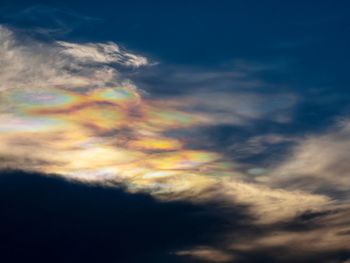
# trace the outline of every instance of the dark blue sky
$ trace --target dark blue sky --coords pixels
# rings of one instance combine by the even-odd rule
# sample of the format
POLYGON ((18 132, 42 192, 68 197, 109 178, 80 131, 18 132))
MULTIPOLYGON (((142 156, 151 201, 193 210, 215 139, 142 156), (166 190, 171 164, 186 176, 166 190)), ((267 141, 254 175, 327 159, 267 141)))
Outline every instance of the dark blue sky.
MULTIPOLYGON (((15 3, 1 5, 1 20, 13 24, 27 27, 32 25, 53 28, 66 27, 73 30, 61 37, 78 40, 101 41, 115 41, 131 49, 139 51, 167 64, 177 64, 201 67, 219 67, 240 59, 267 62, 282 60, 293 66, 288 68, 288 77, 282 81, 296 84, 332 86, 332 89, 346 89, 349 84, 347 72, 350 55, 348 48, 350 44, 350 19, 348 15, 350 4, 346 1, 218 1, 134 1, 51 1, 49 6, 46 1, 15 1, 15 3)), ((269 76, 274 81, 279 81, 278 76, 269 76)))
POLYGON ((343 86, 347 80, 346 74, 350 57, 348 49, 350 24, 348 15, 350 4, 346 1, 251 1, 99 1, 50 1, 49 7, 46 1, 15 1, 15 3, 1 5, 1 20, 12 24, 25 26, 38 25, 45 27, 58 27, 65 26, 75 30, 63 37, 83 40, 108 41, 115 41, 135 50, 140 51, 165 63, 215 67, 239 59, 259 61, 284 60, 291 61, 295 67, 292 72, 291 81, 303 81, 307 83, 316 81, 331 85, 343 86))
POLYGON ((313 67, 317 70, 345 72, 343 68, 349 57, 347 50, 349 43, 349 23, 348 12, 350 7, 347 1, 247 1, 133 1, 50 1, 49 7, 46 1, 16 1, 10 5, 2 4, 2 15, 6 12, 10 15, 26 9, 36 9, 37 15, 27 12, 26 17, 17 18, 17 22, 30 26, 30 22, 48 26, 59 19, 69 26, 74 25, 79 15, 98 19, 98 23, 94 22, 78 28, 74 33, 74 37, 86 38, 98 40, 112 40, 126 45, 130 48, 140 50, 167 62, 200 65, 211 65, 226 62, 236 58, 271 59, 271 57, 288 56, 298 59, 307 67, 313 67), (65 15, 59 12, 42 15, 50 8, 57 8, 75 13, 77 17, 65 15))

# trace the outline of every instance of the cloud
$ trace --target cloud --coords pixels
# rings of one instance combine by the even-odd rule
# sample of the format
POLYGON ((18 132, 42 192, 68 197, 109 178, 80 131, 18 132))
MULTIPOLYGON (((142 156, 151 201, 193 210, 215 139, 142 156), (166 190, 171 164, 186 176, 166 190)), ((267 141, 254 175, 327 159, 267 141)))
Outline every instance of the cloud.
POLYGON ((291 192, 261 187, 257 184, 246 183, 246 175, 234 169, 234 163, 228 163, 219 153, 212 150, 190 149, 186 143, 188 138, 168 135, 167 133, 185 128, 195 128, 207 124, 216 125, 224 123, 240 124, 262 118, 277 118, 281 112, 290 108, 294 102, 294 96, 289 94, 267 95, 216 92, 203 90, 166 99, 152 98, 142 98, 139 90, 115 70, 113 63, 136 67, 148 61, 122 50, 115 44, 91 43, 83 44, 60 42, 42 43, 32 39, 19 43, 14 33, 2 27, 2 37, 4 41, 1 58, 6 62, 2 78, 3 91, 1 95, 2 102, 0 149, 4 160, 8 160, 12 156, 16 156, 22 161, 28 160, 28 164, 23 166, 39 172, 60 174, 67 178, 84 182, 110 185, 123 183, 132 191, 148 191, 159 198, 168 200, 183 199, 199 202, 215 199, 218 191, 213 189, 221 189, 221 196, 231 202, 236 201, 252 207, 251 211, 257 218, 256 222, 273 222, 295 216, 300 211, 321 207, 328 202, 328 199, 311 193, 291 192), (102 72, 110 72, 109 77, 98 75, 102 72), (305 203, 302 208, 297 205, 301 200, 305 203))
POLYGON ((314 211, 322 210, 326 207, 331 204, 331 200, 325 196, 310 193, 297 190, 292 191, 279 188, 278 190, 270 187, 252 183, 245 182, 243 177, 241 181, 234 178, 231 178, 224 181, 221 187, 219 187, 221 193, 227 200, 233 200, 237 203, 246 205, 252 216, 255 217, 255 221, 261 224, 267 224, 286 221, 305 211, 316 210, 314 211))
POLYGON ((245 140, 234 140, 231 145, 228 146, 230 152, 234 153, 235 157, 242 158, 250 157, 256 155, 263 154, 272 156, 273 153, 271 148, 275 146, 289 144, 293 143, 297 141, 297 137, 283 135, 275 133, 267 133, 269 134, 258 135, 254 135, 249 137, 245 140))
POLYGON ((260 182, 264 182, 270 185, 291 189, 302 189, 313 192, 323 193, 337 199, 349 199, 348 191, 350 184, 348 154, 350 150, 350 121, 345 119, 323 134, 317 135, 312 135, 299 139, 297 144, 292 152, 286 160, 282 163, 277 165, 273 170, 271 174, 257 178, 260 182))
POLYGON ((189 67, 177 65, 162 64, 149 70, 146 69, 135 74, 131 77, 146 89, 157 93, 164 96, 168 95, 185 94, 195 91, 205 91, 213 93, 217 92, 221 93, 226 92, 238 93, 275 94, 279 94, 287 91, 289 86, 285 83, 275 82, 270 79, 264 78, 267 73, 279 75, 288 69, 285 60, 281 61, 272 61, 256 62, 249 60, 236 60, 227 64, 219 65, 215 68, 199 67, 189 67))
POLYGON ((195 92, 189 92, 185 95, 175 96, 171 102, 180 108, 202 117, 207 123, 217 125, 221 124, 244 125, 250 124, 262 119, 268 119, 272 121, 284 123, 290 121, 290 109, 297 103, 297 98, 295 95, 286 93, 282 94, 260 94, 249 92, 212 91, 208 90, 198 90, 195 92))
POLYGON ((83 63, 117 63, 125 66, 136 67, 144 66, 149 64, 147 58, 127 52, 123 50, 116 44, 111 42, 106 44, 102 43, 94 44, 96 43, 78 44, 59 41, 57 43, 63 48, 62 53, 69 55, 76 60, 83 63))
MULTIPOLYGON (((259 234, 255 235, 253 233, 247 238, 243 238, 228 245, 231 249, 237 253, 242 252, 248 255, 249 262, 249 255, 260 254, 272 254, 274 259, 280 262, 289 262, 289 259, 294 258, 294 262, 311 262, 315 261, 320 262, 340 262, 349 257, 349 218, 349 206, 334 206, 319 213, 315 213, 307 212, 281 225, 270 225, 265 229, 261 229, 259 234), (278 251, 283 251, 283 253, 278 253, 278 251)), ((230 244, 230 237, 226 241, 230 244)))
POLYGON ((234 262, 234 258, 233 255, 217 249, 209 247, 199 247, 189 250, 185 250, 177 252, 176 254, 180 256, 188 256, 196 259, 203 260, 211 262, 234 262))
MULTIPOLYGON (((93 43, 43 42, 33 39, 20 37, 8 29, 0 27, 0 58, 3 69, 0 73, 0 148, 1 168, 24 169, 45 174, 52 174, 83 183, 113 187, 123 185, 127 191, 134 193, 146 192, 158 200, 171 201, 179 200, 200 205, 215 202, 217 209, 227 211, 228 225, 232 225, 235 219, 229 215, 233 208, 242 207, 247 216, 247 225, 259 228, 266 228, 289 222, 308 212, 313 213, 327 211, 334 201, 331 196, 318 191, 317 187, 292 186, 289 175, 284 176, 283 172, 293 173, 293 179, 312 177, 318 177, 325 180, 320 173, 325 171, 338 171, 336 187, 340 187, 342 178, 340 174, 348 169, 346 165, 342 168, 336 165, 339 160, 345 159, 348 148, 342 141, 348 139, 349 125, 342 126, 341 130, 301 141, 292 158, 263 176, 253 176, 238 169, 240 164, 228 161, 220 152, 212 149, 190 148, 189 138, 180 134, 183 129, 202 129, 202 127, 225 124, 241 126, 267 119, 281 123, 288 122, 291 109, 298 99, 294 94, 286 92, 263 94, 255 91, 200 89, 180 93, 173 96, 144 96, 127 74, 118 72, 119 67, 136 68, 150 64, 148 59, 124 50, 114 43, 93 43), (307 157, 313 165, 303 165, 307 157), (285 184, 281 183, 280 178, 286 180, 285 184), (321 150, 327 148, 327 153, 321 150)), ((233 248, 242 251, 233 240, 220 246, 196 246, 182 249, 178 254, 183 256, 187 255, 201 259, 225 262, 236 258, 233 248)), ((278 228, 278 239, 267 232, 256 238, 255 247, 274 247, 279 240, 287 247, 299 240, 313 240, 308 236, 278 228)), ((253 138, 240 147, 250 147, 247 151, 257 151, 267 143, 271 144, 298 139, 274 135, 253 138)), ((234 228, 228 228, 228 235, 231 239, 234 228)), ((315 250, 322 249, 324 244, 315 244, 315 250)), ((337 248, 337 238, 330 246, 337 248)), ((321 231, 309 234, 325 233, 321 231)))
POLYGON ((139 67, 148 64, 148 60, 143 57, 120 49, 117 44, 111 43, 81 44, 64 42, 63 41, 47 43, 24 38, 20 40, 16 33, 0 25, 0 61, 1 65, 0 80, 0 90, 15 88, 31 89, 51 86, 66 88, 93 87, 104 86, 111 82, 121 84, 123 79, 115 68, 110 65, 110 63, 116 63, 123 66, 130 67, 139 67))
POLYGON ((144 90, 149 91, 152 98, 162 100, 175 105, 186 111, 199 115, 209 123, 216 125, 224 124, 242 126, 252 124, 261 120, 266 120, 282 124, 291 122, 293 118, 293 108, 299 103, 299 96, 287 85, 270 81, 266 81, 262 76, 267 71, 276 74, 280 73, 286 66, 277 61, 273 62, 257 63, 242 60, 238 60, 233 63, 218 68, 220 69, 196 68, 192 68, 181 66, 162 65, 140 71, 129 76, 144 90))
POLYGON ((53 37, 64 36, 85 25, 88 25, 91 29, 94 24, 101 21, 100 19, 79 14, 69 9, 61 7, 59 8, 53 6, 39 5, 35 5, 27 8, 19 8, 15 6, 4 6, 0 12, 2 18, 6 21, 11 21, 10 27, 15 26, 16 29, 25 34, 46 37, 53 37))
POLYGON ((212 206, 206 206, 196 205, 184 202, 160 202, 146 194, 130 194, 119 188, 110 188, 74 183, 68 183, 54 177, 40 174, 16 171, 0 171, 0 198, 3 209, 4 216, 0 217, 0 241, 3 252, 1 256, 2 262, 21 262, 25 260, 39 262, 72 262, 72 258, 87 262, 179 262, 177 254, 168 252, 184 246, 194 246, 217 234, 217 230, 211 226, 221 226, 223 221, 212 206), (53 255, 58 255, 57 260, 53 259, 53 255))

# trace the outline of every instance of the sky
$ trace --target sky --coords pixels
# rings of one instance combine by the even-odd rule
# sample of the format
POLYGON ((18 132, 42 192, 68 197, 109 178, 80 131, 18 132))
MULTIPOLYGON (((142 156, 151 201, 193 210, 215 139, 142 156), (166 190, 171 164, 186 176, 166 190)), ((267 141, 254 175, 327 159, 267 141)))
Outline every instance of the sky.
POLYGON ((28 260, 39 262, 262 262, 305 262, 350 263, 350 166, 347 158, 350 148, 350 114, 347 70, 350 59, 350 20, 348 16, 350 5, 347 1, 135 1, 49 1, 1 1, 0 6, 0 182, 0 205, 3 215, 0 220, 0 239, 3 262, 22 262, 28 260))

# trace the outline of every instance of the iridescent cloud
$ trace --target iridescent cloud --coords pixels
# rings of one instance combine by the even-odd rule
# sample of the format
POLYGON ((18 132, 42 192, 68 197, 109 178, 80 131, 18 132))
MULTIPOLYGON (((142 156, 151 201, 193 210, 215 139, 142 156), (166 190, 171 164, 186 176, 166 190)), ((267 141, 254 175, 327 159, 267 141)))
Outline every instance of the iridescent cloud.
MULTIPOLYGON (((54 57, 52 62, 45 64, 41 58, 32 60, 45 72, 45 67, 52 66, 48 73, 40 74, 37 80, 32 76, 26 87, 26 75, 15 78, 13 73, 0 73, 1 86, 0 101, 0 156, 4 161, 0 167, 33 170, 48 174, 56 174, 71 180, 108 186, 125 185, 130 192, 148 192, 155 197, 164 200, 184 199, 191 202, 201 202, 220 199, 232 205, 238 203, 245 206, 254 217, 255 223, 263 225, 286 221, 306 211, 322 210, 334 201, 329 196, 314 193, 308 189, 282 189, 272 183, 265 183, 272 179, 268 175, 264 182, 251 180, 249 173, 245 174, 234 168, 240 164, 228 162, 222 154, 210 150, 192 149, 188 143, 191 138, 184 137, 177 134, 180 129, 199 127, 204 124, 223 123, 215 114, 202 114, 185 107, 193 103, 200 104, 204 96, 160 100, 152 97, 143 97, 137 87, 129 81, 123 79, 108 63, 122 60, 122 64, 139 66, 147 61, 139 61, 137 56, 126 52, 122 58, 118 57, 120 50, 113 46, 67 43, 60 42, 60 55, 54 57), (68 72, 64 70, 67 59, 78 59, 74 69, 68 72), (86 51, 100 52, 98 56, 85 56, 86 51), (89 63, 96 57, 92 69, 83 63, 89 63), (95 68, 95 62, 103 65, 95 68), (75 79, 74 70, 79 72, 75 79), (17 158, 18 162, 9 161, 17 158)), ((6 40, 0 50, 9 57, 8 52, 13 49, 13 54, 20 59, 23 68, 29 65, 27 52, 21 52, 29 47, 11 47, 11 43, 16 40, 11 32, 0 28, 0 36, 6 40)), ((213 249, 206 248, 179 252, 209 258, 213 253, 219 255, 223 261, 232 259, 224 253, 213 249)), ((241 115, 256 116, 257 108, 241 107, 241 115)), ((257 243, 276 242, 279 238, 263 237, 257 243)), ((261 110, 266 114, 276 110, 272 106, 261 110)), ((205 99, 205 108, 214 103, 205 99)), ((17 74, 24 70, 14 67, 17 74)), ((277 109, 284 109, 284 105, 277 105, 277 109)), ((238 248, 237 244, 228 244, 232 247, 238 248)), ((51 54, 50 47, 44 53, 51 54)), ((29 52, 35 57, 35 49, 29 52)), ((225 111, 232 108, 225 105, 225 111)), ((56 43, 52 48, 57 51, 56 43)))

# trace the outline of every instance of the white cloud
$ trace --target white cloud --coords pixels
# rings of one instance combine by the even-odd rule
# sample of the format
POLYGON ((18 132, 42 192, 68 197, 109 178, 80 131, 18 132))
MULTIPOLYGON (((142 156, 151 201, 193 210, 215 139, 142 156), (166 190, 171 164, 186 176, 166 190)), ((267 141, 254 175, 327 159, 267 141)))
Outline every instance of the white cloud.
POLYGON ((227 241, 232 243, 229 247, 235 250, 248 252, 250 251, 279 248, 284 249, 283 257, 288 255, 292 256, 298 253, 301 255, 305 255, 317 253, 336 253, 342 250, 349 250, 350 246, 348 232, 349 234, 349 206, 332 206, 330 210, 326 210, 312 218, 303 222, 304 226, 310 226, 301 231, 293 231, 286 229, 278 229, 267 231, 256 236, 251 236, 247 238, 243 238, 236 242, 232 242, 229 238, 227 241))
POLYGON ((256 219, 258 223, 267 224, 286 221, 304 212, 313 210, 318 211, 323 209, 330 204, 330 200, 326 196, 307 193, 308 192, 286 190, 282 189, 275 189, 257 184, 248 183, 231 178, 231 179, 226 180, 220 189, 221 194, 239 204, 244 204, 248 206, 251 213, 256 219))
POLYGON ((83 87, 93 87, 105 85, 111 82, 120 84, 124 81, 118 72, 110 63, 115 63, 129 67, 138 67, 149 64, 146 58, 122 50, 114 43, 79 44, 59 41, 51 43, 37 41, 32 39, 19 38, 16 33, 3 26, 0 26, 0 90, 15 88, 25 88, 29 87, 34 88, 53 86, 66 88, 83 87))
POLYGON ((136 67, 147 65, 149 61, 145 57, 133 54, 121 49, 118 45, 112 42, 104 43, 94 43, 80 44, 58 41, 57 43, 63 48, 62 53, 67 54, 71 56, 75 59, 82 62, 87 63, 118 63, 125 66, 136 67))
POLYGON ((287 160, 273 169, 272 173, 267 176, 258 178, 262 182, 264 182, 271 186, 283 187, 289 189, 301 189, 313 192, 321 192, 329 195, 335 198, 339 197, 346 198, 350 197, 348 191, 350 184, 350 165, 349 161, 350 143, 350 120, 346 120, 324 134, 311 136, 301 139, 291 155, 287 160))

